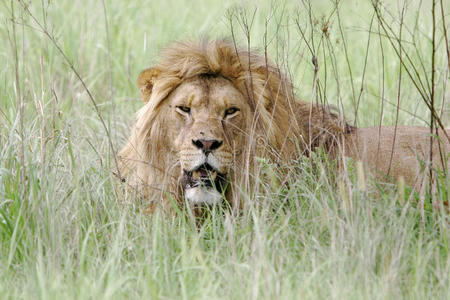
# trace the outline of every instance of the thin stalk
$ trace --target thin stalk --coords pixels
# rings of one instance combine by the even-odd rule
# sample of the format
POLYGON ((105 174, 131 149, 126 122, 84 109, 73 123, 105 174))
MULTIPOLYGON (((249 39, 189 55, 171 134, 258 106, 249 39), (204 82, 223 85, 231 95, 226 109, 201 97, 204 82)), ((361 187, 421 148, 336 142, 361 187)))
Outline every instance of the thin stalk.
MULTIPOLYGON (((378 34, 380 47, 381 55, 382 75, 381 102, 381 108, 378 132, 378 139, 377 152, 375 165, 377 168, 378 164, 378 153, 380 152, 381 140, 381 130, 383 119, 384 114, 385 92, 385 60, 383 44, 382 38, 380 30, 380 24, 378 24, 378 34)), ((399 106, 398 109, 400 109, 399 106)))
POLYGON ((26 190, 25 165, 24 126, 23 116, 24 114, 24 102, 23 95, 21 91, 20 79, 19 74, 19 59, 18 54, 16 24, 15 14, 13 0, 10 4, 11 8, 12 30, 12 40, 10 39, 14 60, 15 85, 17 104, 19 111, 19 133, 20 139, 19 158, 21 165, 20 172, 21 180, 23 184, 23 194, 26 190))
MULTIPOLYGON (((398 123, 400 107, 401 92, 402 82, 402 63, 401 63, 400 62, 399 71, 398 77, 397 100, 396 115, 395 119, 394 134, 392 144, 389 164, 387 172, 388 177, 389 176, 392 164, 393 157, 396 140, 397 135, 398 123)), ((399 49, 399 60, 402 62, 403 54, 402 37, 404 17, 405 8, 405 4, 404 2, 401 13, 399 33, 398 37, 399 49)))
POLYGON ((354 82, 351 65, 350 64, 350 60, 347 48, 347 45, 342 26, 339 9, 338 8, 339 2, 340 1, 336 0, 335 4, 336 8, 336 11, 338 22, 340 34, 342 38, 342 42, 344 47, 344 53, 349 73, 352 93, 352 100, 355 111, 355 118, 354 125, 356 126, 358 107, 356 103, 356 93, 354 87, 354 82))
MULTIPOLYGON (((433 0, 432 5, 432 46, 431 69, 431 80, 430 103, 433 111, 435 107, 435 74, 436 72, 435 67, 436 45, 436 15, 435 17, 436 9, 436 0, 433 0)), ((429 178, 429 189, 431 194, 432 189, 433 175, 433 145, 434 137, 433 139, 434 129, 434 125, 435 121, 434 114, 430 114, 430 146, 429 153, 430 157, 429 178)))

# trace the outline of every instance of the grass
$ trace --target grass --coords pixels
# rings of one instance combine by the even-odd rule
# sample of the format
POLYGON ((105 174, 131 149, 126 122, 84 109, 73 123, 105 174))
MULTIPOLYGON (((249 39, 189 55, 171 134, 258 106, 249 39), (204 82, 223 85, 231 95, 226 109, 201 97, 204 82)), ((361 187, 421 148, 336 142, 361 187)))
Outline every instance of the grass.
MULTIPOLYGON (((334 174, 305 160, 293 163, 289 185, 279 186, 276 181, 261 181, 256 194, 247 197, 245 211, 238 217, 216 208, 199 228, 187 216, 143 215, 143 205, 128 198, 134 205, 121 205, 112 172, 115 168, 105 131, 85 90, 68 63, 73 64, 91 92, 110 132, 115 150, 122 146, 129 132, 133 114, 141 105, 135 83, 138 72, 154 62, 162 46, 176 39, 230 36, 230 14, 238 42, 245 47, 247 39, 241 26, 242 14, 253 20, 250 32, 251 45, 264 50, 264 35, 269 42, 267 53, 292 77, 298 97, 311 101, 325 101, 345 110, 346 117, 361 126, 404 124, 429 125, 430 114, 413 81, 431 82, 432 26, 431 3, 408 3, 404 15, 404 25, 400 26, 402 2, 392 2, 382 15, 398 35, 402 27, 402 52, 411 54, 411 62, 418 70, 418 76, 408 77, 405 64, 400 78, 400 60, 378 22, 369 1, 346 0, 340 3, 338 15, 332 2, 314 0, 309 19, 308 2, 299 1, 228 3, 220 1, 64 1, 32 1, 27 8, 54 38, 67 57, 67 62, 18 1, 3 1, 0 5, 0 62, 0 265, 0 298, 79 298, 206 298, 257 299, 261 298, 414 299, 445 299, 450 297, 449 218, 445 211, 430 208, 430 197, 448 199, 449 179, 443 177, 438 194, 412 196, 392 186, 369 182, 364 189, 356 172, 350 171, 349 177, 333 179, 334 174), (310 63, 313 54, 318 58, 320 87, 314 91, 314 66, 310 63), (385 189, 377 192, 377 184, 385 189)), ((435 106, 448 127, 448 72, 443 29, 438 25, 435 57, 435 106)), ((262 161, 262 171, 272 173, 273 165, 262 161)))

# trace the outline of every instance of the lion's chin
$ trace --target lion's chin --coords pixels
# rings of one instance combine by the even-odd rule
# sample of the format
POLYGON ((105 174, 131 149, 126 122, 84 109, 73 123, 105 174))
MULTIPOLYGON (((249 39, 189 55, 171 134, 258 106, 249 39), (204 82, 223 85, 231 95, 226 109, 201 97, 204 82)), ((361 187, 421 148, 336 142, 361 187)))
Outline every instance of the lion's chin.
POLYGON ((226 189, 226 174, 221 174, 215 169, 208 164, 204 164, 191 171, 184 170, 182 175, 181 184, 184 191, 184 195, 185 199, 189 204, 197 206, 206 205, 215 205, 221 203, 223 196, 222 196, 226 189))
POLYGON ((192 205, 215 205, 220 203, 222 199, 222 196, 215 188, 206 186, 199 186, 195 187, 189 188, 185 190, 185 197, 188 203, 192 205))

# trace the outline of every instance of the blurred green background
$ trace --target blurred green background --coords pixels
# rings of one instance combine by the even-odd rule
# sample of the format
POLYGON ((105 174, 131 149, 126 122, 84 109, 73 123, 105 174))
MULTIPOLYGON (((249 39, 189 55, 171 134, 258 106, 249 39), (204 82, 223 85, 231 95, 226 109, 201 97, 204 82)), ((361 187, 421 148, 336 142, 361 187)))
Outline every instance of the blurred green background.
MULTIPOLYGON (((91 92, 110 132, 115 150, 120 149, 129 133, 134 114, 142 105, 135 82, 140 71, 156 62, 161 49, 175 40, 234 37, 239 45, 267 51, 269 56, 291 79, 299 99, 333 104, 348 120, 361 126, 392 125, 396 122, 405 125, 429 125, 430 115, 416 85, 428 96, 432 78, 432 1, 384 1, 381 16, 393 31, 386 35, 369 0, 316 1, 175 1, 95 1, 91 0, 27 1, 2 1, 0 6, 0 298, 60 299, 111 298, 230 298, 257 299, 292 298, 377 299, 395 298, 444 299, 450 296, 449 220, 446 212, 430 209, 429 195, 406 197, 393 186, 380 193, 375 182, 368 191, 360 191, 354 176, 349 179, 347 188, 332 183, 324 172, 315 170, 304 162, 296 162, 302 173, 287 186, 273 190, 262 181, 260 194, 248 199, 248 210, 240 216, 230 217, 227 213, 217 212, 199 229, 182 216, 142 215, 142 205, 131 195, 126 196, 131 206, 122 206, 111 171, 115 168, 105 132, 86 91, 69 65, 74 65, 91 92), (313 53, 317 60, 319 85, 314 92, 313 53), (405 64, 403 69, 394 48, 400 46, 405 64), (58 44, 67 59, 56 49, 58 44)), ((435 106, 444 124, 449 125, 449 71, 444 28, 449 28, 449 10, 444 1, 436 1, 435 106)), ((448 198, 448 179, 443 179, 440 198, 448 198)))

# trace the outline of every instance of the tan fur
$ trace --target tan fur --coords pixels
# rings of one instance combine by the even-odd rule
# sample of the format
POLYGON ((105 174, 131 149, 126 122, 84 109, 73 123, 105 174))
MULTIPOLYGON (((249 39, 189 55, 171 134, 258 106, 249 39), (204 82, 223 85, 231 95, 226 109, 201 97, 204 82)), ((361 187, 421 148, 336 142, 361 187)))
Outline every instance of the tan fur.
MULTIPOLYGON (((131 185, 139 186, 146 197, 164 205, 171 196, 178 201, 183 201, 180 182, 183 169, 189 169, 198 155, 192 141, 203 136, 224 141, 223 145, 214 152, 214 158, 222 172, 226 172, 233 188, 228 189, 227 200, 232 201, 232 193, 237 187, 250 184, 255 156, 264 157, 276 163, 288 163, 299 154, 307 154, 322 145, 334 153, 336 149, 343 149, 352 157, 364 159, 370 165, 377 161, 379 169, 386 170, 387 156, 392 135, 388 129, 383 129, 381 137, 381 153, 374 160, 377 144, 373 139, 376 135, 376 129, 355 129, 324 107, 309 103, 295 101, 291 84, 278 68, 262 56, 235 48, 231 42, 219 40, 196 43, 178 43, 165 50, 160 62, 151 68, 143 71, 138 78, 138 85, 145 105, 138 111, 130 138, 120 153, 121 171, 131 185), (239 107, 239 113, 232 118, 224 118, 224 110, 233 106, 239 107), (192 111, 189 116, 180 111, 180 105, 190 106, 192 111)), ((414 128, 399 129, 392 170, 393 174, 402 173, 408 181, 416 172, 416 168, 404 168, 396 166, 404 164, 403 152, 419 133, 418 145, 427 140, 421 137, 423 132, 414 128)), ((448 156, 448 147, 443 149, 448 156)))
MULTIPOLYGON (((364 162, 378 179, 397 181, 402 176, 406 183, 419 191, 424 188, 428 177, 430 166, 435 170, 439 170, 443 175, 448 174, 450 159, 449 160, 450 147, 448 140, 443 131, 439 130, 439 136, 433 135, 432 164, 429 156, 430 150, 430 130, 424 127, 406 126, 399 126, 396 131, 394 127, 381 127, 358 128, 349 134, 345 135, 346 151, 345 155, 364 162)), ((447 129, 447 136, 450 132, 447 129)))

